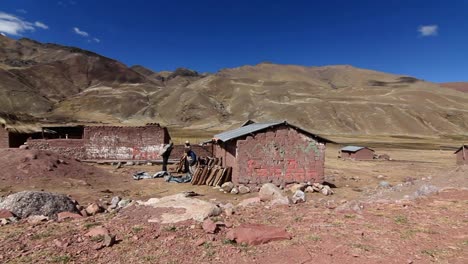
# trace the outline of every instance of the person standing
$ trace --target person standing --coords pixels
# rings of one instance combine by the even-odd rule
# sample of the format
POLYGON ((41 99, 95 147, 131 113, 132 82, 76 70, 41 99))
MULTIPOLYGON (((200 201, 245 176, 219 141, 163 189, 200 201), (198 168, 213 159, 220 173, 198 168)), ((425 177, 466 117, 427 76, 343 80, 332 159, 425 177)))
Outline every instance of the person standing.
POLYGON ((185 148, 185 165, 184 172, 186 173, 190 173, 188 174, 193 175, 195 171, 195 167, 197 162, 197 158, 195 152, 189 148, 185 148))
POLYGON ((170 155, 173 149, 173 144, 171 140, 169 143, 169 144, 164 145, 164 146, 161 152, 163 153, 161 155, 163 159, 162 171, 167 171, 167 166, 170 155))

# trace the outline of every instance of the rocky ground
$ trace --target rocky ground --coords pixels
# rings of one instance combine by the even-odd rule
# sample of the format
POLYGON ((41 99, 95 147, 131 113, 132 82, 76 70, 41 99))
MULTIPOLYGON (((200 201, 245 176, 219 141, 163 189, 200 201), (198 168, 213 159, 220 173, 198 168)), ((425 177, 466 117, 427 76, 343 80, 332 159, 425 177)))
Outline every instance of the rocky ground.
MULTIPOLYGON (((228 194, 210 187, 187 184, 168 184, 161 179, 132 181, 131 174, 135 170, 157 171, 158 167, 146 166, 117 168, 106 166, 89 166, 51 154, 36 153, 37 158, 24 160, 24 156, 30 156, 31 151, 17 150, 4 154, 20 158, 6 169, 2 179, 3 194, 35 188, 72 195, 73 199, 63 196, 62 208, 71 212, 56 215, 56 210, 46 218, 30 217, 22 211, 23 219, 0 227, 0 263, 7 263, 279 263, 468 263, 468 192, 467 187, 468 167, 455 165, 450 151, 385 149, 393 160, 356 162, 335 159, 335 150, 332 146, 327 153, 327 179, 336 185, 333 195, 326 196, 319 192, 305 192, 306 202, 284 204, 285 197, 292 198, 291 188, 304 190, 305 186, 289 186, 285 190, 262 189, 260 193, 228 194), (32 161, 57 161, 55 167, 33 170, 28 177, 13 170, 32 161), (65 183, 75 179, 75 171, 93 172, 82 177, 87 184, 71 186, 65 183), (41 175, 49 180, 40 182, 41 175), (119 202, 114 196, 125 198, 119 202), (16 173, 17 177, 4 176, 16 173), (82 206, 76 204, 76 199, 82 206), (192 197, 196 193, 201 195, 192 197)), ((40 214, 47 215, 53 207, 49 204, 40 210, 40 214)), ((0 207, 15 200, 8 197, 0 200, 0 207)))

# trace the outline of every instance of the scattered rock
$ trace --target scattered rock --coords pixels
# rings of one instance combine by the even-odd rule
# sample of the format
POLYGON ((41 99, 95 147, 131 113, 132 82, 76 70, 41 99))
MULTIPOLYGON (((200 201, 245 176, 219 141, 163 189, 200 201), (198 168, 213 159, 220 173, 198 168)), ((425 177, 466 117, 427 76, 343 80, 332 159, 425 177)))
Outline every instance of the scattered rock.
POLYGON ((289 188, 289 189, 293 194, 297 192, 295 191, 301 190, 299 191, 304 191, 306 189, 307 185, 303 183, 298 183, 300 184, 294 184, 290 187, 289 188))
POLYGON ((251 206, 259 204, 261 201, 260 197, 255 197, 251 198, 245 199, 238 204, 238 206, 243 207, 251 206))
POLYGON ((238 194, 239 192, 238 188, 236 187, 232 188, 232 189, 230 193, 233 194, 238 194))
POLYGON ((83 216, 79 214, 67 212, 61 212, 57 214, 57 220, 59 221, 63 221, 67 219, 79 219, 83 218, 83 216))
POLYGON ((102 207, 95 203, 90 204, 86 209, 85 208, 87 214, 90 215, 95 215, 104 211, 104 209, 102 207))
POLYGON ((414 195, 417 197, 422 196, 427 196, 431 194, 438 193, 439 189, 436 187, 432 185, 424 184, 416 191, 414 195))
POLYGON ((133 166, 136 164, 132 161, 129 161, 125 163, 125 166, 133 166))
POLYGON ((109 231, 105 228, 101 226, 96 227, 92 228, 85 234, 85 236, 92 237, 102 236, 109 235, 109 231))
POLYGON ((228 240, 234 241, 237 243, 244 243, 250 245, 258 245, 270 242, 271 241, 286 240, 292 238, 285 230, 281 228, 263 225, 257 224, 244 224, 236 228, 229 230, 226 236, 228 240))
POLYGON ((110 247, 115 244, 115 235, 105 234, 104 237, 104 241, 103 239, 102 245, 105 247, 110 247))
POLYGON ((240 194, 243 194, 250 193, 251 189, 250 191, 250 188, 244 185, 240 185, 238 188, 240 194))
POLYGON ((23 191, 7 196, 0 204, 0 209, 4 209, 8 210, 20 218, 25 218, 34 215, 40 215, 55 218, 59 212, 67 212, 78 213, 75 202, 65 195, 46 192, 34 191, 23 191))
MULTIPOLYGON (((131 199, 122 199, 122 200, 118 202, 118 208, 124 208, 128 206, 132 201, 131 199)), ((186 196, 185 193, 184 196, 186 196)))
POLYGON ((326 196, 331 195, 334 193, 332 189, 328 186, 326 185, 325 184, 321 190, 321 193, 326 196))
POLYGON ((0 209, 0 219, 3 218, 8 218, 16 216, 8 210, 4 209, 0 209))
POLYGON ((308 186, 305 188, 305 192, 308 193, 313 193, 315 191, 313 187, 312 186, 308 186))
POLYGON ((380 179, 385 179, 388 177, 383 175, 379 175, 375 178, 380 179))
POLYGON ((206 243, 206 240, 203 238, 201 238, 199 239, 195 242, 196 247, 197 246, 201 246, 206 243))
POLYGON ((379 186, 380 188, 384 188, 386 189, 391 187, 390 183, 386 181, 381 181, 379 182, 379 186))
POLYGON ((203 222, 202 227, 205 232, 210 234, 214 234, 217 230, 218 229, 218 225, 210 219, 208 218, 203 222))
POLYGON ((32 215, 27 217, 27 222, 31 224, 38 224, 38 223, 47 221, 50 219, 46 216, 42 215, 32 215))
POLYGON ((292 201, 294 204, 301 203, 305 202, 306 200, 305 194, 304 192, 300 190, 296 190, 296 191, 292 197, 292 201))
POLYGON ((229 193, 234 188, 234 184, 231 182, 226 182, 222 184, 221 187, 222 190, 229 193))
POLYGON ((122 199, 118 196, 114 196, 111 200, 111 206, 109 206, 113 209, 117 208, 118 204, 121 200, 122 199))

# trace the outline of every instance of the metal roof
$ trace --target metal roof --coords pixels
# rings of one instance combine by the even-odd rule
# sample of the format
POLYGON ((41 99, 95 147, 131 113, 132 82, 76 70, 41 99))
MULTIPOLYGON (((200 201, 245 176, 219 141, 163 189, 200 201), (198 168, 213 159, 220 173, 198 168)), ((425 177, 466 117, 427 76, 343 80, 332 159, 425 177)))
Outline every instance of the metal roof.
POLYGON ((356 146, 348 146, 341 148, 341 151, 356 152, 362 149, 366 148, 368 147, 356 146))
POLYGON ((332 141, 314 134, 298 127, 290 124, 285 121, 275 121, 277 122, 259 123, 255 123, 243 126, 238 128, 214 135, 214 140, 225 142, 242 136, 248 135, 252 133, 258 132, 265 129, 279 125, 286 125, 294 128, 300 131, 313 137, 318 138, 326 142, 332 142, 332 141))
POLYGON ((464 145, 466 144, 463 145, 454 152, 454 154, 455 154, 462 150, 463 149, 468 149, 468 145, 464 145))

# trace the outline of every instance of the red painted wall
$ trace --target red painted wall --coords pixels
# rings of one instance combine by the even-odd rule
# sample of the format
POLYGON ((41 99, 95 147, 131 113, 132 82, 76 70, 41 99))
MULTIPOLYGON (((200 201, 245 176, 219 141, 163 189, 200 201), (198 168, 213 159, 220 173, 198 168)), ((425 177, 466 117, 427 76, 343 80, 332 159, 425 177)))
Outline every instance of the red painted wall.
POLYGON ((86 158, 91 160, 95 159, 114 160, 150 160, 161 159, 159 153, 164 144, 168 143, 170 139, 166 129, 157 125, 150 125, 139 127, 110 127, 106 126, 94 127, 85 127, 84 134, 86 153, 86 158))
POLYGON ((325 144, 321 143, 294 129, 287 126, 280 126, 275 128, 249 136, 242 138, 227 144, 218 146, 215 152, 217 157, 223 156, 225 166, 233 166, 233 181, 236 183, 251 184, 260 184, 270 182, 278 185, 296 182, 323 182, 324 178, 325 144))
POLYGON ((83 139, 50 139, 46 140, 40 139, 28 140, 28 145, 34 149, 46 149, 79 159, 100 160, 152 160, 161 159, 159 153, 164 144, 168 143, 170 139, 167 129, 158 125, 148 125, 139 127, 125 127, 105 126, 85 127, 84 132, 83 139))
POLYGON ((8 132, 5 128, 4 124, 0 125, 0 148, 7 148, 9 147, 9 143, 8 132))

